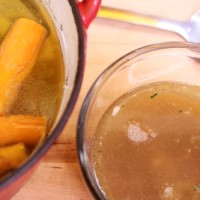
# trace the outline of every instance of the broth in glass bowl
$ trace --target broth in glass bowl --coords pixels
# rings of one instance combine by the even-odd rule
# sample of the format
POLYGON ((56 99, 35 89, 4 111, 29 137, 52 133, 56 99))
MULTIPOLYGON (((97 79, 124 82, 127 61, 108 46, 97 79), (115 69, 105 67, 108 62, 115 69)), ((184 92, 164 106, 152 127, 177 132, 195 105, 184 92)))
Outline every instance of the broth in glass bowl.
POLYGON ((137 199, 147 199, 175 200, 200 199, 200 172, 199 170, 200 158, 200 81, 199 77, 200 73, 199 63, 200 46, 196 44, 177 42, 170 42, 151 45, 137 49, 131 52, 119 59, 111 65, 100 75, 92 86, 87 95, 83 104, 79 119, 77 134, 77 141, 80 165, 86 182, 92 193, 96 199, 137 199))

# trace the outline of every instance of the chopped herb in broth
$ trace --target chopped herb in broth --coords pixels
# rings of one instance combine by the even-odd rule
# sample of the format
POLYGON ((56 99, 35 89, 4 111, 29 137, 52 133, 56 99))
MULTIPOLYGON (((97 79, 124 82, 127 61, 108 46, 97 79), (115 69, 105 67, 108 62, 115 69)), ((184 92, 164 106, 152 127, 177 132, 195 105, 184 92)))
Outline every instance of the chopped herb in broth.
POLYGON ((40 0, 0 0, 0 49, 0 80, 1 85, 0 92, 0 170, 0 176, 17 168, 24 162, 35 147, 43 140, 50 129, 55 119, 62 98, 64 77, 63 76, 64 67, 61 48, 54 25, 48 14, 42 5, 40 0), (36 34, 29 37, 31 33, 36 34), (30 33, 25 35, 26 31, 30 33), (30 24, 30 31, 28 28, 30 24), (18 44, 16 47, 14 44, 18 44), (30 51, 25 51, 27 49, 30 51), (23 54, 17 52, 22 52, 23 54))
POLYGON ((93 149, 93 154, 94 168, 100 185, 105 194, 107 199, 121 200, 122 199, 145 200, 179 200, 200 199, 200 169, 199 171, 200 162, 200 87, 172 82, 158 82, 158 83, 147 85, 136 89, 124 95, 115 101, 105 113, 100 121, 95 133, 95 139, 93 149), (124 109, 120 109, 122 105, 124 109))
POLYGON ((151 99, 152 97, 152 99, 158 95, 158 93, 156 93, 150 96, 151 99))

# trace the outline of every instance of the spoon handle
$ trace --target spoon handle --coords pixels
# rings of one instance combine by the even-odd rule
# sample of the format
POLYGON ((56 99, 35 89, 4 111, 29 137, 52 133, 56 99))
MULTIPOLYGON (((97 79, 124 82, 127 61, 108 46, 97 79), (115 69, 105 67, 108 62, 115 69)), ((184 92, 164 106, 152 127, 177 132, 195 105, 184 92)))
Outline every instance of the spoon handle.
POLYGON ((128 11, 124 10, 123 10, 101 6, 97 16, 100 18, 114 20, 122 22, 130 23, 132 24, 145 26, 170 31, 177 33, 186 39, 185 37, 186 37, 184 29, 184 22, 178 22, 174 20, 166 19, 154 16, 146 15, 128 11))

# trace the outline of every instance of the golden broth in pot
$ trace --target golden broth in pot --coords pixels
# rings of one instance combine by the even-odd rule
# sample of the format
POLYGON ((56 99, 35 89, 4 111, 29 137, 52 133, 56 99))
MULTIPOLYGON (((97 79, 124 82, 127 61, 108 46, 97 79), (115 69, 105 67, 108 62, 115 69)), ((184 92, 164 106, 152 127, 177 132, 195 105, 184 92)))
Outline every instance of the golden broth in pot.
MULTIPOLYGON (((36 61, 29 74, 25 77, 20 86, 17 86, 16 96, 9 109, 9 110, 4 113, 0 113, 0 141, 6 141, 0 143, 0 175, 3 175, 21 165, 27 158, 27 157, 37 145, 48 133, 55 119, 61 100, 63 92, 64 76, 64 67, 62 55, 62 52, 59 41, 55 28, 51 19, 39 0, 0 0, 0 40, 2 44, 14 23, 21 18, 30 19, 46 29, 47 33, 38 55, 36 61), (38 132, 42 132, 41 138, 37 138, 40 136, 35 136, 33 135, 38 132), (8 136, 15 138, 8 142, 8 136), (31 137, 26 139, 28 133, 31 137), (4 137, 2 140, 1 135, 4 137), (14 151, 19 153, 13 153, 14 151)), ((20 50, 20 45, 13 47, 14 51, 20 50)), ((5 81, 2 77, 2 81, 5 81)))

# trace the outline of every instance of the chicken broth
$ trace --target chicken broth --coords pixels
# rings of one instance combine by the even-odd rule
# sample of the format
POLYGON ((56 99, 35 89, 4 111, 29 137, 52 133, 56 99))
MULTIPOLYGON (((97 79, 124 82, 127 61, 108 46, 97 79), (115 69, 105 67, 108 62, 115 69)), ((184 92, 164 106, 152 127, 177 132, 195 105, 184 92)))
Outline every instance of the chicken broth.
POLYGON ((200 199, 200 116, 200 87, 172 82, 159 82, 141 87, 127 93, 114 102, 105 113, 100 121, 96 130, 92 156, 93 156, 94 169, 100 186, 104 193, 107 199, 122 200, 120 199, 132 200, 155 200, 159 199, 164 200, 195 200, 200 199))
POLYGON ((48 35, 40 52, 36 63, 31 73, 28 75, 23 84, 19 89, 17 98, 12 107, 10 111, 11 114, 28 114, 41 116, 45 116, 48 120, 48 130, 52 124, 56 114, 62 97, 64 77, 63 76, 63 69, 64 69, 61 49, 57 35, 52 21, 42 6, 39 0, 0 0, 0 24, 1 28, 0 33, 0 40, 3 40, 9 28, 13 23, 17 19, 22 17, 31 19, 36 21, 44 26, 48 31, 48 35))
POLYGON ((0 135, 0 177, 15 169, 25 162, 29 155, 38 144, 43 140, 50 129, 55 119, 62 98, 64 79, 64 67, 61 48, 54 24, 46 11, 41 4, 40 0, 0 0, 0 40, 1 44, 0 49, 0 135))

